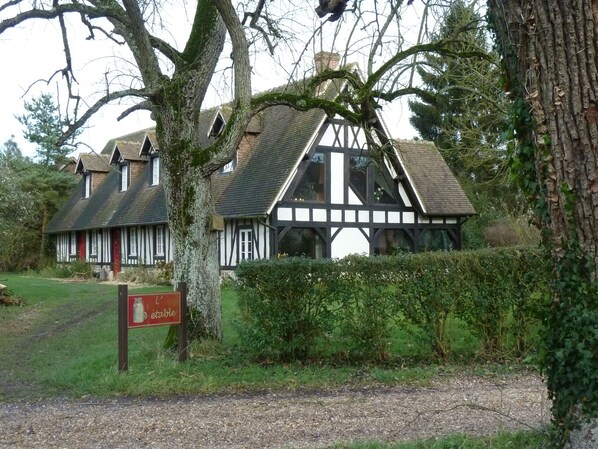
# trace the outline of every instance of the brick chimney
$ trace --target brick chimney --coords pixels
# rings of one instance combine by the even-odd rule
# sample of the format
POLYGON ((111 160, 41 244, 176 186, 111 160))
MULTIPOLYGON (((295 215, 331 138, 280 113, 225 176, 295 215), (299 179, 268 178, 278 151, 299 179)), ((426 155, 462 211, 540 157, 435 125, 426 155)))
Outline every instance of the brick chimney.
POLYGON ((321 52, 316 53, 314 57, 315 68, 317 75, 327 69, 334 70, 338 68, 341 58, 339 54, 331 52, 319 51, 321 52))

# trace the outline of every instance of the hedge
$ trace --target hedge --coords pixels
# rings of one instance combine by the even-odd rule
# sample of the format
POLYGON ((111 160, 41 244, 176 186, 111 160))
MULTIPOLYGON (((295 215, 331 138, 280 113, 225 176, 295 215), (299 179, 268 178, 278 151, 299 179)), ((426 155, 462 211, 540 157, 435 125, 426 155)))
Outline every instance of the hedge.
POLYGON ((502 248, 471 251, 437 252, 378 257, 350 256, 340 260, 293 258, 282 258, 241 263, 237 271, 241 317, 239 328, 243 347, 257 358, 286 361, 297 360, 302 361, 321 358, 337 347, 350 360, 384 360, 391 356, 389 346, 396 329, 415 329, 438 359, 447 359, 451 353, 451 343, 446 335, 447 319, 458 320, 481 341, 480 354, 490 359, 509 357, 525 357, 531 349, 529 342, 530 326, 539 324, 541 311, 548 295, 549 263, 538 248, 502 248))

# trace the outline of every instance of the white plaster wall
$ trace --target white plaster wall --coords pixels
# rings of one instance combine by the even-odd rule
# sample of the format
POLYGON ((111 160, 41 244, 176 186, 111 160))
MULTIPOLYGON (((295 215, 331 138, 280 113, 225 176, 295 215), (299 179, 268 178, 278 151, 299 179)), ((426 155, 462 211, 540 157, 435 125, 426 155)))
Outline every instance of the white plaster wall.
MULTIPOLYGON (((369 242, 363 233, 357 228, 343 228, 336 236, 332 242, 331 247, 331 258, 342 258, 350 254, 362 254, 369 255, 369 242)), ((336 232, 336 228, 332 228, 332 233, 336 232)), ((365 231, 369 236, 369 229, 365 231)))
POLYGON ((331 175, 331 203, 336 204, 344 204, 344 154, 333 152, 330 153, 331 175))

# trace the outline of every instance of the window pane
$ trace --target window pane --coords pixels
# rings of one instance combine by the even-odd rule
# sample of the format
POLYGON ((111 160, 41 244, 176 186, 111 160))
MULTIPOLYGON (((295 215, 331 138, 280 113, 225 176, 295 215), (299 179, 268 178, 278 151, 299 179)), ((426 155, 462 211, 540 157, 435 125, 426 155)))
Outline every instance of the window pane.
POLYGON ((249 229, 240 230, 240 256, 241 260, 249 260, 253 259, 253 252, 252 231, 249 229))
POLYGON ((304 256, 312 258, 321 258, 326 257, 325 252, 325 243, 318 232, 314 229, 310 228, 295 228, 288 231, 279 242, 278 249, 279 253, 288 255, 289 256, 304 256))
POLYGON ((152 185, 158 185, 159 183, 160 167, 160 162, 159 157, 154 157, 152 160, 152 185))
POLYGON ((292 199, 298 201, 307 201, 324 202, 325 198, 325 174, 326 170, 325 157, 324 153, 315 153, 310 162, 301 180, 296 189, 292 199))
POLYGON ((393 196, 391 188, 386 181, 378 168, 375 168, 375 174, 376 172, 375 180, 373 196, 374 194, 374 200, 379 203, 383 203, 387 204, 392 203, 397 203, 393 196))
POLYGON ((90 255, 97 255, 98 245, 98 235, 97 231, 93 230, 95 231, 91 231, 90 242, 90 255))
POLYGON ((420 236, 420 251, 429 251, 446 250, 446 251, 454 249, 454 243, 451 238, 449 232, 446 230, 432 230, 428 229, 423 231, 420 236))
POLYGON ((85 173, 85 191, 84 198, 89 198, 91 194, 91 173, 87 173, 86 175, 85 173))
POLYGON ((412 239, 406 231, 402 229, 388 229, 381 232, 376 239, 374 249, 374 254, 379 255, 393 255, 406 252, 413 252, 414 248, 412 239))
POLYGON ((159 225, 156 229, 156 255, 160 256, 164 255, 164 227, 159 225))
POLYGON ((369 163, 369 158, 366 156, 350 156, 349 163, 349 179, 351 187, 360 195, 364 201, 367 197, 367 170, 369 163))
POLYGON ((128 166, 126 165, 122 165, 121 168, 121 191, 126 191, 128 186, 128 166))
POLYGON ((129 246, 130 244, 129 251, 129 255, 134 256, 138 255, 137 254, 137 235, 136 228, 130 228, 129 231, 129 246))

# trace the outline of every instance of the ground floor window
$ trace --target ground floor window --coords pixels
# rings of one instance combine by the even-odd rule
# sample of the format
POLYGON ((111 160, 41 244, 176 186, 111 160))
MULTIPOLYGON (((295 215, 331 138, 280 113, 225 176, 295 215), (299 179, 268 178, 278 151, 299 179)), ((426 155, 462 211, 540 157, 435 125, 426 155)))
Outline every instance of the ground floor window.
POLYGON ((137 229, 135 228, 129 228, 129 256, 137 257, 138 253, 138 246, 137 233, 137 229))
POLYGON ((403 229, 383 229, 376 234, 373 251, 375 255, 395 255, 401 253, 410 252, 414 252, 414 244, 413 239, 408 231, 403 229))
POLYGON ((159 257, 164 256, 165 250, 165 235, 164 226, 157 226, 155 230, 155 255, 159 257))
POLYGON ((89 246, 90 244, 89 252, 90 256, 94 256, 94 257, 98 255, 98 232, 97 230, 94 230, 90 231, 90 239, 89 246))
POLYGON ((317 230, 313 228, 292 228, 283 234, 278 243, 278 253, 290 256, 303 256, 313 258, 322 258, 326 257, 325 245, 325 241, 317 230))
POLYGON ((426 229, 421 232, 419 242, 419 251, 437 251, 442 250, 447 251, 455 249, 457 245, 449 231, 440 229, 426 229))
POLYGON ((240 241, 239 246, 240 256, 240 260, 253 260, 253 246, 252 229, 239 229, 239 239, 240 241))
POLYGON ((72 255, 76 255, 77 253, 77 233, 73 231, 73 232, 70 233, 69 240, 69 254, 72 255))

